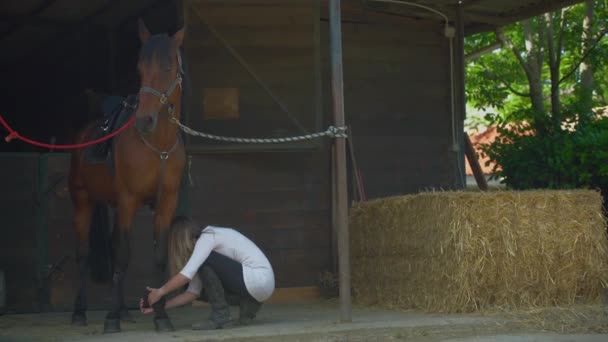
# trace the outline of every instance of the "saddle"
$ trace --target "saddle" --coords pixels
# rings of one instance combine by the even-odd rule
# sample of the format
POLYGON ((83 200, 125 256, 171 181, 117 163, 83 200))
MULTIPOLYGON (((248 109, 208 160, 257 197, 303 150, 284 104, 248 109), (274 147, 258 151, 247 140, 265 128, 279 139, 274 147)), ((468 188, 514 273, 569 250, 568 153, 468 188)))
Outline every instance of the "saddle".
MULTIPOLYGON (((100 119, 96 121, 93 128, 90 136, 90 140, 98 139, 110 134, 123 125, 128 121, 137 106, 137 95, 129 95, 126 99, 118 96, 112 96, 104 101, 103 108, 104 116, 100 119)), ((110 158, 114 137, 99 143, 89 146, 85 148, 85 160, 90 163, 102 163, 111 162, 112 158, 110 158)))

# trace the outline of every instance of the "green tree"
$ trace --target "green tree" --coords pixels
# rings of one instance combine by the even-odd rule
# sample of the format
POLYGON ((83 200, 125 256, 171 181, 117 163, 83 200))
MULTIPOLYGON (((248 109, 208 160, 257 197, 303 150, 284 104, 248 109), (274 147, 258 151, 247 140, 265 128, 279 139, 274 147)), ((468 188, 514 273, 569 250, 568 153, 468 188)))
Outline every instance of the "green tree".
POLYGON ((495 173, 504 178, 506 184, 516 188, 569 187, 604 186, 607 170, 599 166, 608 149, 608 125, 605 119, 596 118, 592 110, 595 106, 606 106, 606 92, 608 85, 608 45, 604 38, 608 31, 608 5, 606 0, 588 0, 583 3, 522 21, 502 28, 493 33, 480 34, 466 38, 465 53, 469 56, 475 56, 475 51, 492 44, 497 44, 498 49, 470 60, 467 66, 467 84, 466 91, 468 104, 476 109, 495 108, 498 113, 486 117, 487 122, 498 125, 500 136, 495 143, 483 147, 484 152, 496 164, 495 173))

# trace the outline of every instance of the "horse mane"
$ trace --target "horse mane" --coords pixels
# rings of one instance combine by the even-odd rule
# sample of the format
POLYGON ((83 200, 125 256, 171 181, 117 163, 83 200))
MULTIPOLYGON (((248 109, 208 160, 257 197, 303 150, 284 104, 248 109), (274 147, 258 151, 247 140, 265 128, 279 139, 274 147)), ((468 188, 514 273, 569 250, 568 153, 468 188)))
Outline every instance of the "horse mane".
POLYGON ((171 52, 171 40, 167 34, 158 34, 151 36, 141 48, 139 57, 141 61, 147 64, 153 62, 155 58, 158 58, 162 70, 168 70, 171 65, 170 60, 171 62, 170 50, 171 52))

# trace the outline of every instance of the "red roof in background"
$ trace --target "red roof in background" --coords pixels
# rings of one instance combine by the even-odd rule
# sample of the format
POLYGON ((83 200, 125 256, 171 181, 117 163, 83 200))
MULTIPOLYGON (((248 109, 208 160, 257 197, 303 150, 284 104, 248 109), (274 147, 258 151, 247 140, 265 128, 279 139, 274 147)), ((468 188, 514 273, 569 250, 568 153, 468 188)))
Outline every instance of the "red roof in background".
MULTIPOLYGON (((483 157, 479 147, 480 144, 486 144, 490 143, 494 141, 497 135, 497 131, 496 127, 492 126, 483 131, 473 134, 469 134, 470 139, 477 155, 478 160, 482 170, 485 175, 490 174, 495 164, 491 163, 487 166, 485 165, 489 158, 483 157)), ((467 160, 465 164, 466 170, 466 175, 474 175, 467 160)))

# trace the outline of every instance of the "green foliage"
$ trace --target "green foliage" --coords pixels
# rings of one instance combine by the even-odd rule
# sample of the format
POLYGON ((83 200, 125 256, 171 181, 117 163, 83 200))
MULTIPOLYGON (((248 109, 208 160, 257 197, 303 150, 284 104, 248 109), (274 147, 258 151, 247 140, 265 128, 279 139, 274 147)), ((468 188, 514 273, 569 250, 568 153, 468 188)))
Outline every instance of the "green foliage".
MULTIPOLYGON (((466 67, 466 93, 468 106, 481 110, 491 107, 498 109, 501 117, 508 121, 519 121, 528 119, 525 109, 529 109, 531 105, 529 95, 529 83, 523 68, 511 50, 505 46, 469 62, 466 67)), ((568 76, 560 84, 563 103, 573 104, 579 98, 580 74, 578 66, 583 56, 581 37, 582 31, 582 23, 585 12, 585 3, 580 3, 569 8, 566 13, 565 26, 563 32, 560 72, 560 77, 568 76)), ((596 97, 594 105, 606 105, 608 97, 608 39, 604 37, 597 46, 584 60, 593 65, 596 97)), ((496 33, 484 32, 465 38, 465 55, 474 52, 497 41, 496 33)), ((608 0, 595 0, 593 30, 598 35, 608 27, 608 0)), ((502 28, 504 35, 524 54, 524 35, 521 21, 502 28)), ((545 62, 542 67, 542 76, 546 101, 548 105, 550 83, 546 47, 539 44, 537 31, 536 48, 544 51, 545 62)), ((556 43, 559 33, 559 11, 553 13, 554 36, 556 43)), ((532 19, 532 28, 538 31, 544 21, 538 17, 532 19)))
POLYGON ((608 189, 608 122, 608 118, 596 117, 584 124, 578 126, 575 130, 559 129, 551 130, 541 134, 529 124, 510 124, 502 119, 497 125, 499 134, 495 142, 481 146, 483 154, 487 156, 491 162, 495 163, 494 176, 501 178, 503 183, 514 189, 561 188, 593 188, 608 189))
MULTIPOLYGON (((584 101, 579 67, 582 60, 592 66, 594 81, 594 93, 592 106, 606 106, 608 95, 608 41, 605 37, 608 26, 608 0, 594 0, 593 36, 587 42, 596 46, 589 52, 584 49, 582 38, 585 3, 574 5, 565 12, 563 32, 560 28, 561 11, 552 12, 550 19, 553 25, 553 37, 547 36, 545 17, 540 16, 531 20, 531 39, 526 46, 525 37, 522 23, 516 23, 502 28, 507 41, 511 42, 515 49, 505 46, 469 62, 466 69, 466 93, 468 105, 483 113, 489 108, 493 108, 497 113, 468 120, 476 125, 483 121, 488 125, 497 125, 499 135, 495 142, 482 147, 483 152, 496 166, 494 172, 506 185, 515 189, 546 188, 600 188, 608 194, 608 119, 589 115, 589 103, 584 101), (545 112, 533 112, 530 94, 531 85, 521 61, 529 62, 528 56, 541 51, 540 73, 545 112), (550 98, 552 81, 550 72, 547 41, 552 38, 556 47, 561 45, 559 71, 559 94, 561 108, 551 108, 550 98)), ((481 33, 467 38, 465 42, 465 53, 470 53, 495 42, 498 37, 493 33, 481 33)))

